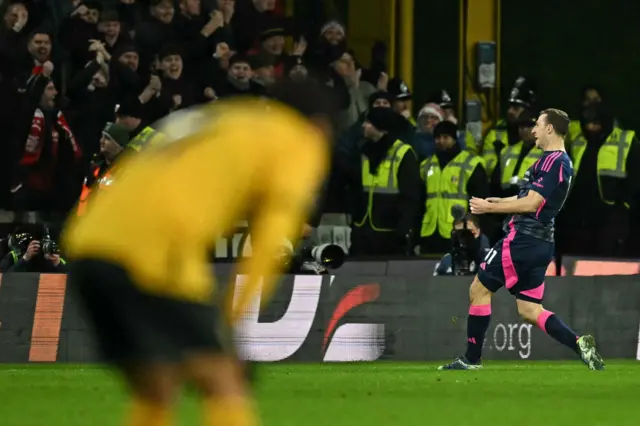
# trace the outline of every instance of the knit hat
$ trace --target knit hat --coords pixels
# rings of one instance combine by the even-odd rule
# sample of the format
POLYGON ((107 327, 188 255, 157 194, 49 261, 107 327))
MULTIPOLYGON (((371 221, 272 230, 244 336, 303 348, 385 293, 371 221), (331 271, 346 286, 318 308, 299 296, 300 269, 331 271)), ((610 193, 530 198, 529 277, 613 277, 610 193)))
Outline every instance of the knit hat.
POLYGON ((142 106, 137 98, 127 98, 117 105, 116 111, 116 115, 121 117, 125 117, 142 118, 142 106))
POLYGON ((453 123, 447 120, 445 120, 436 125, 434 129, 433 133, 434 139, 440 136, 449 135, 452 139, 456 140, 458 131, 457 126, 453 123))
POLYGON ((407 85, 402 79, 396 77, 389 80, 387 88, 389 93, 390 93, 394 100, 409 100, 412 98, 412 94, 407 85))
POLYGON ((119 146, 124 147, 128 144, 129 140, 129 132, 127 128, 120 124, 108 122, 102 132, 102 135, 106 137, 119 145, 119 146))
POLYGON ((391 132, 397 128, 398 120, 399 115, 389 108, 381 107, 376 107, 369 110, 366 117, 365 121, 368 122, 380 131, 387 132, 391 132))
POLYGON ((87 9, 94 10, 102 11, 103 10, 103 6, 101 2, 99 1, 92 0, 88 0, 80 3, 80 5, 84 5, 87 9))
POLYGON ((270 67, 275 65, 275 61, 274 56, 266 52, 262 51, 251 55, 247 58, 252 69, 256 70, 262 68, 270 67))
POLYGON ((368 101, 369 108, 371 109, 376 100, 382 99, 386 100, 390 103, 391 103, 393 99, 391 95, 388 92, 384 91, 377 91, 375 92, 369 96, 368 101))
POLYGON ((229 67, 230 67, 238 63, 245 63, 249 65, 251 68, 252 64, 249 57, 249 56, 246 55, 241 53, 235 53, 229 60, 229 67))
POLYGON ((112 56, 115 58, 119 58, 126 53, 128 53, 133 52, 138 53, 138 51, 135 45, 131 43, 126 43, 114 49, 113 54, 112 56))
POLYGON ((330 20, 322 26, 320 31, 320 35, 322 35, 327 31, 330 29, 334 29, 340 32, 344 36, 346 35, 346 31, 344 25, 338 21, 336 20, 330 20))
POLYGON ((118 11, 113 9, 110 9, 103 11, 100 16, 100 22, 106 23, 107 22, 120 22, 120 19, 118 11))
POLYGON ((158 59, 161 61, 165 58, 169 56, 177 55, 182 57, 183 51, 181 47, 179 45, 175 44, 168 44, 170 45, 166 45, 161 48, 158 54, 158 59))
POLYGON ((437 117, 441 122, 444 118, 444 112, 440 106, 434 103, 427 103, 419 112, 418 117, 425 115, 433 115, 437 117))

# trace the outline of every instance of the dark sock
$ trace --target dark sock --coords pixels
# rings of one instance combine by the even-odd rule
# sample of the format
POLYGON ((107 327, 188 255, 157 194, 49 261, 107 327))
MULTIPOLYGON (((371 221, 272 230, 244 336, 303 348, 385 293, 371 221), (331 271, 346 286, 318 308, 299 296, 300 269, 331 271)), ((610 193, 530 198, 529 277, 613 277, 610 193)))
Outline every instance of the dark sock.
POLYGON ((557 315, 549 311, 544 310, 537 318, 537 325, 550 336, 559 342, 568 347, 577 353, 579 352, 577 342, 578 338, 577 334, 561 321, 557 315))
POLYGON ((467 350, 465 354, 465 358, 472 363, 478 362, 482 356, 482 349, 486 332, 490 323, 491 311, 491 304, 486 305, 470 306, 468 319, 467 320, 467 350))

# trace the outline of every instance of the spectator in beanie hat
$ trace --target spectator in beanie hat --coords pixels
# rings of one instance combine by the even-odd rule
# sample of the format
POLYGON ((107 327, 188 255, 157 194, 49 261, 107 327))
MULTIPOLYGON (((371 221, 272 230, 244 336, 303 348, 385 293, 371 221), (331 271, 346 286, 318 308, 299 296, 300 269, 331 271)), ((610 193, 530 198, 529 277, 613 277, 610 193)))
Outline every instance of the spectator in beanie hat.
POLYGON ((98 26, 99 31, 102 33, 106 48, 109 53, 113 53, 121 46, 133 43, 133 41, 127 32, 122 31, 122 28, 119 15, 116 10, 105 10, 100 17, 100 22, 98 26))
POLYGON ((320 32, 320 36, 321 40, 330 45, 337 45, 343 42, 346 38, 346 32, 345 28, 343 24, 336 20, 330 20, 322 26, 320 32))
POLYGON ((420 161, 430 157, 435 153, 435 142, 433 132, 435 128, 444 118, 444 112, 436 103, 428 103, 422 108, 418 114, 416 131, 411 141, 411 145, 415 151, 420 161))
POLYGON ((110 172, 118 156, 123 152, 129 141, 129 131, 125 126, 115 123, 107 122, 100 139, 100 150, 99 154, 93 156, 84 179, 81 192, 77 206, 76 214, 81 215, 86 211, 89 198, 92 192, 106 190, 111 183, 113 177, 110 172))
POLYGON ((117 105, 115 113, 116 117, 116 123, 125 127, 129 133, 129 139, 132 139, 137 136, 144 127, 142 108, 139 99, 132 97, 124 100, 121 104, 117 105))
POLYGON ((276 82, 275 73, 275 66, 274 68, 275 61, 273 56, 265 52, 260 52, 249 56, 248 60, 249 60, 253 73, 252 80, 265 87, 271 86, 276 82))
POLYGON ((100 142, 100 154, 106 164, 109 166, 113 163, 118 155, 122 152, 129 142, 129 130, 124 125, 116 123, 107 123, 102 132, 102 136, 100 142))
POLYGON ((393 102, 393 98, 391 94, 387 92, 383 91, 375 91, 369 98, 369 109, 380 107, 391 108, 392 102, 393 102))
POLYGON ((139 55, 138 51, 136 47, 133 43, 127 43, 117 47, 113 52, 112 57, 118 61, 122 64, 130 68, 132 71, 137 72, 139 68, 139 55))
MULTIPOLYGON (((360 158, 362 146, 367 142, 363 132, 364 128, 363 125, 367 117, 367 113, 365 113, 352 126, 340 135, 336 146, 336 150, 339 154, 338 165, 346 171, 352 168, 354 164, 357 164, 360 158)), ((368 107, 367 111, 380 108, 385 108, 390 109, 392 98, 386 91, 376 91, 368 97, 368 107)))
POLYGON ((163 47, 158 56, 160 63, 162 86, 160 93, 160 98, 164 100, 165 105, 169 105, 170 110, 176 110, 193 106, 203 100, 203 92, 192 80, 185 77, 184 72, 183 51, 181 47, 177 45, 170 45, 163 47))
POLYGON ((243 95, 262 96, 266 93, 266 89, 261 85, 252 80, 253 73, 250 61, 246 55, 240 54, 235 54, 230 58, 228 71, 226 80, 216 86, 215 91, 220 98, 243 95))

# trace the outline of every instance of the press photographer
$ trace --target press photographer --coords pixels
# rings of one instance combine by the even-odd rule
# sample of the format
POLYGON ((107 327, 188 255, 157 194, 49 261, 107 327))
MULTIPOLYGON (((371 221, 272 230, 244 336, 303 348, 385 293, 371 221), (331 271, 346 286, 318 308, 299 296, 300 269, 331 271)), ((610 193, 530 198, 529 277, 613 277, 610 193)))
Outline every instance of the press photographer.
POLYGON ((452 249, 450 253, 445 254, 435 268, 434 275, 444 276, 449 275, 475 275, 484 257, 491 247, 488 238, 481 231, 477 217, 466 213, 463 207, 455 205, 452 209, 452 215, 454 218, 454 226, 451 239, 452 249))
POLYGON ((66 273, 65 261, 61 258, 57 244, 51 237, 47 227, 43 227, 41 238, 36 238, 32 233, 19 229, 13 234, 9 236, 8 243, 10 251, 0 262, 0 273, 21 272, 52 273, 66 273))

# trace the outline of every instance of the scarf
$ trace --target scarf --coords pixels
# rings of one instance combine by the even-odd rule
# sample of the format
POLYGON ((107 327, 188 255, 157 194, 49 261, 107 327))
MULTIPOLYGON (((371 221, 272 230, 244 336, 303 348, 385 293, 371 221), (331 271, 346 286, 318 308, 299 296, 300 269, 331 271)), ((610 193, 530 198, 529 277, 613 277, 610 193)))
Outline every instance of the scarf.
MULTIPOLYGON (((28 166, 36 164, 41 156, 46 136, 45 134, 46 122, 44 114, 40 108, 36 108, 31 126, 25 146, 25 151, 20 163, 21 165, 28 166)), ((51 129, 51 142, 52 140, 51 153, 54 158, 57 157, 60 139, 58 128, 65 133, 64 137, 71 145, 75 161, 82 158, 82 152, 62 112, 58 110, 56 124, 51 129)))

